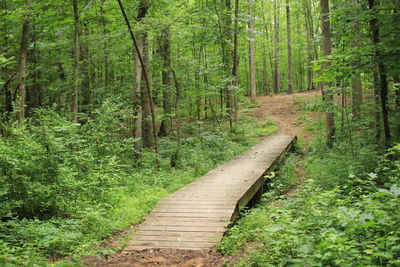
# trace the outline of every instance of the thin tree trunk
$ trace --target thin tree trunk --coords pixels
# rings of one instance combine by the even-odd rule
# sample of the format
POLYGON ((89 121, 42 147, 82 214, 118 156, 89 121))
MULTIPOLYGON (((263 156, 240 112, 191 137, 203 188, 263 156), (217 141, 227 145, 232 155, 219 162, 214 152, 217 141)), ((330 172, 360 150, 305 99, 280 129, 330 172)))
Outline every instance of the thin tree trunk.
MULTIPOLYGON (((359 72, 357 71, 354 75, 353 79, 352 80, 352 86, 353 90, 352 95, 352 110, 355 117, 355 118, 359 119, 361 115, 362 95, 362 91, 361 76, 359 72)), ((359 37, 358 24, 355 20, 352 24, 352 28, 354 33, 355 33, 355 37, 353 39, 352 45, 354 50, 358 50, 359 37)), ((352 5, 357 8, 357 0, 352 0, 352 5)), ((360 62, 356 61, 352 63, 355 68, 356 68, 360 62)))
POLYGON ((254 0, 248 0, 249 8, 249 59, 250 81, 250 93, 251 103, 256 103, 256 76, 255 55, 255 33, 254 10, 254 0))
POLYGON ((393 78, 395 85, 395 94, 396 98, 395 99, 396 109, 399 110, 400 110, 400 75, 399 73, 395 73, 394 75, 393 73, 393 78))
POLYGON ((279 38, 279 7, 278 0, 274 0, 274 51, 274 92, 279 94, 280 90, 280 80, 279 61, 279 55, 280 51, 279 47, 280 43, 279 38))
POLYGON ((90 77, 89 56, 89 51, 88 38, 89 34, 88 31, 89 31, 87 26, 85 22, 83 25, 83 32, 82 30, 83 35, 81 49, 81 59, 83 67, 83 71, 82 90, 82 111, 86 113, 87 116, 90 116, 90 112, 91 110, 90 106, 91 100, 90 77))
POLYGON ((73 88, 73 92, 72 97, 73 95, 73 122, 78 122, 78 100, 79 78, 79 70, 80 50, 79 29, 79 17, 78 4, 78 0, 73 0, 74 23, 74 71, 73 88))
MULTIPOLYGON (((302 41, 299 41, 300 45, 298 47, 298 72, 297 87, 299 91, 303 91, 304 70, 303 57, 304 57, 303 52, 303 45, 302 41)), ((298 20, 297 25, 297 32, 298 36, 301 36, 302 33, 301 24, 298 20)))
POLYGON ((29 36, 30 14, 30 8, 32 4, 32 0, 26 0, 26 6, 29 8, 25 16, 23 24, 22 34, 20 47, 19 70, 18 100, 19 106, 18 118, 20 123, 23 124, 25 119, 26 89, 26 69, 27 65, 28 45, 29 36))
POLYGON ((380 143, 381 137, 381 133, 382 129, 381 124, 381 113, 380 92, 380 88, 379 71, 377 66, 375 65, 372 71, 373 71, 373 75, 374 93, 374 100, 375 106, 374 110, 375 126, 375 136, 377 143, 380 143))
MULTIPOLYGON (((388 85, 385 67, 381 57, 381 52, 379 46, 381 42, 380 37, 380 29, 379 22, 377 18, 378 17, 374 17, 370 20, 370 24, 372 36, 372 41, 375 46, 374 59, 378 67, 380 84, 380 98, 383 121, 384 139, 384 143, 385 147, 389 147, 391 142, 391 132, 390 132, 388 108, 387 104, 388 100, 388 85)), ((375 4, 375 0, 368 0, 369 9, 375 13, 372 14, 376 15, 375 4)))
POLYGON ((306 1, 305 19, 306 23, 305 22, 306 29, 307 39, 307 56, 308 54, 307 61, 307 90, 313 90, 315 89, 314 84, 314 79, 313 62, 314 58, 313 49, 313 43, 312 45, 313 39, 313 28, 311 24, 310 19, 310 17, 312 21, 311 12, 311 11, 308 4, 308 1, 306 1))
MULTIPOLYGON (((325 59, 331 55, 332 47, 331 39, 330 22, 330 17, 329 0, 320 0, 321 8, 322 32, 322 52, 325 59)), ((323 90, 325 94, 325 99, 329 106, 326 113, 327 144, 328 146, 332 146, 334 141, 335 135, 335 127, 334 114, 332 110, 334 103, 333 95, 330 91, 332 86, 332 82, 323 82, 323 90)), ((325 60, 327 61, 323 64, 323 68, 325 72, 330 68, 331 64, 330 60, 325 60)))
MULTIPOLYGON (((232 79, 230 70, 233 64, 231 54, 232 56, 232 33, 231 4, 231 0, 220 0, 225 3, 225 11, 223 15, 223 22, 224 54, 223 56, 224 72, 228 79, 228 80, 232 79)), ((232 129, 233 125, 234 113, 234 99, 232 90, 231 86, 232 82, 228 81, 225 86, 226 108, 228 114, 230 127, 232 129)))
MULTIPOLYGON (((232 84, 236 89, 239 85, 238 68, 239 68, 238 55, 238 25, 239 5, 239 0, 235 0, 234 21, 234 25, 233 46, 233 66, 232 70, 233 82, 232 84)), ((235 105, 234 120, 236 124, 238 117, 238 107, 237 90, 235 90, 235 96, 234 103, 235 101, 234 107, 235 105)))
POLYGON ((106 90, 109 89, 109 80, 110 76, 109 71, 109 63, 108 46, 107 37, 108 33, 106 25, 107 25, 105 14, 104 6, 105 0, 102 0, 100 4, 101 23, 102 27, 103 42, 104 60, 104 87, 106 90))
MULTIPOLYGON (((155 112, 152 99, 152 94, 150 82, 146 66, 146 62, 142 55, 138 46, 138 44, 134 35, 128 18, 124 8, 122 4, 121 0, 117 0, 120 7, 121 12, 123 16, 127 26, 134 46, 138 55, 138 58, 141 64, 142 68, 142 72, 146 86, 146 90, 150 109, 154 142, 154 148, 157 155, 159 153, 158 142, 158 137, 156 129, 156 125, 155 112)), ((143 18, 146 14, 148 9, 148 4, 149 4, 148 0, 142 0, 141 5, 138 16, 143 18)), ((156 163, 159 168, 159 160, 157 159, 156 163)), ((143 41, 143 48, 145 47, 145 43, 143 41)), ((145 51, 145 49, 142 50, 145 51)))
POLYGON ((33 76, 33 80, 30 86, 28 87, 26 101, 27 107, 26 116, 30 116, 32 109, 40 107, 41 105, 42 92, 40 82, 40 77, 41 72, 38 66, 38 62, 39 52, 37 48, 37 43, 36 28, 35 17, 33 17, 32 24, 32 30, 30 34, 31 36, 31 41, 33 44, 33 48, 27 53, 30 54, 28 61, 32 63, 33 74, 30 76, 33 76))
MULTIPOLYGON (((271 42, 269 37, 268 28, 265 16, 266 11, 265 11, 263 2, 261 2, 262 10, 262 18, 264 26, 264 33, 266 44, 267 42, 266 48, 270 66, 271 73, 272 75, 270 76, 273 84, 274 84, 274 69, 273 62, 274 62, 273 58, 271 54, 271 42)), ((268 81, 268 79, 266 76, 266 80, 268 81)), ((269 87, 268 89, 268 94, 269 92, 269 87)))
POLYGON ((163 60, 162 80, 163 88, 163 107, 164 115, 161 123, 159 136, 166 136, 170 134, 171 126, 172 105, 171 104, 171 85, 170 70, 169 68, 171 64, 171 60, 170 37, 170 30, 167 26, 162 33, 161 40, 160 45, 161 43, 161 48, 160 48, 163 60))
POLYGON ((142 72, 142 67, 139 58, 139 54, 142 54, 142 45, 139 38, 137 45, 139 52, 140 53, 135 53, 135 84, 132 93, 132 105, 134 113, 134 136, 136 140, 134 144, 136 158, 140 158, 142 149, 142 109, 140 99, 141 90, 142 72))
POLYGON ((292 94, 294 89, 293 80, 293 75, 292 56, 292 49, 291 26, 290 13, 290 9, 289 0, 286 0, 286 6, 287 26, 287 32, 288 52, 288 79, 289 77, 288 92, 290 94, 292 94))

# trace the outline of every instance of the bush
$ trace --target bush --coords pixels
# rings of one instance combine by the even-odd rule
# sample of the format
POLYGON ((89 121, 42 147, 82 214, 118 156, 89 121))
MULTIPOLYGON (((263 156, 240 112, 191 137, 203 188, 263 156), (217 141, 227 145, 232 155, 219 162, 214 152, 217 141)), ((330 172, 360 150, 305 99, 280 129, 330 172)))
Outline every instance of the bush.
POLYGON ((303 192, 299 197, 285 200, 270 193, 265 195, 263 205, 245 214, 238 224, 230 229, 228 234, 223 240, 219 248, 225 253, 234 254, 245 249, 244 255, 235 264, 239 266, 352 266, 356 263, 360 266, 398 266, 400 262, 400 232, 398 226, 400 222, 400 212, 398 208, 400 204, 400 146, 396 145, 385 155, 378 157, 372 148, 360 147, 357 151, 358 158, 348 161, 350 156, 343 154, 344 147, 338 146, 330 150, 313 150, 305 161, 306 169, 306 176, 313 176, 305 184, 303 192))

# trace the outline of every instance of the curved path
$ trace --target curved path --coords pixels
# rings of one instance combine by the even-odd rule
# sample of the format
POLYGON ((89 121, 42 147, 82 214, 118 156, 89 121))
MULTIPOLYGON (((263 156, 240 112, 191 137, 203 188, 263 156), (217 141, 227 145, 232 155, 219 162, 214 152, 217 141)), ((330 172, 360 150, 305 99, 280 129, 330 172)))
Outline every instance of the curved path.
POLYGON ((157 206, 140 226, 133 239, 124 250, 123 253, 129 253, 135 250, 154 248, 205 249, 213 248, 220 241, 227 227, 238 213, 257 193, 261 193, 265 181, 264 174, 274 169, 278 162, 291 148, 295 140, 294 136, 271 136, 229 161, 206 174, 194 182, 182 188, 159 202, 157 206))

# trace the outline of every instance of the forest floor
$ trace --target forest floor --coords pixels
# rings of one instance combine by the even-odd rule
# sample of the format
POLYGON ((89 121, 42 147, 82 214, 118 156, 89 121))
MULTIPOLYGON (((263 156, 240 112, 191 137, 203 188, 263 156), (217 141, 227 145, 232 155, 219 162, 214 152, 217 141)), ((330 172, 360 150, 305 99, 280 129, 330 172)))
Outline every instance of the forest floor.
MULTIPOLYGON (((100 259, 95 256, 89 257, 85 259, 86 266, 106 266, 110 267, 137 266, 165 266, 188 267, 211 267, 226 266, 226 263, 235 262, 234 258, 222 255, 214 250, 187 250, 165 249, 147 249, 149 250, 138 251, 127 254, 118 253, 106 259, 100 259)), ((295 104, 296 100, 311 100, 321 93, 318 91, 311 91, 292 94, 293 95, 282 94, 270 96, 259 96, 256 101, 263 106, 250 109, 246 114, 259 120, 263 120, 269 118, 278 123, 279 128, 276 135, 295 135, 307 141, 311 138, 305 129, 309 123, 320 116, 318 113, 306 113, 299 110, 295 104)), ((116 240, 105 246, 109 248, 113 248, 121 246, 120 242, 116 240)), ((287 195, 292 194, 289 191, 287 195)))

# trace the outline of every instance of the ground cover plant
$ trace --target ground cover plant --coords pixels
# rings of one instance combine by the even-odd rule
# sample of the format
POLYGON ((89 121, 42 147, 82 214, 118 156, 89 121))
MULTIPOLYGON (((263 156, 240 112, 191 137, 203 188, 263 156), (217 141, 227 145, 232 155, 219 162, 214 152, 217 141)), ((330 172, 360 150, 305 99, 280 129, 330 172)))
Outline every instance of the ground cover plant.
POLYGON ((255 208, 245 213, 236 226, 232 227, 218 248, 224 253, 230 255, 241 255, 228 265, 239 266, 395 266, 399 265, 400 247, 399 215, 398 207, 400 199, 400 145, 395 145, 384 152, 380 152, 378 145, 374 145, 365 138, 365 129, 353 138, 351 144, 346 135, 331 148, 327 147, 324 139, 318 135, 324 130, 319 127, 320 122, 316 121, 306 129, 314 133, 314 140, 309 148, 309 152, 304 158, 295 155, 289 158, 275 175, 266 177, 270 182, 271 191, 265 194, 260 204, 255 208))

